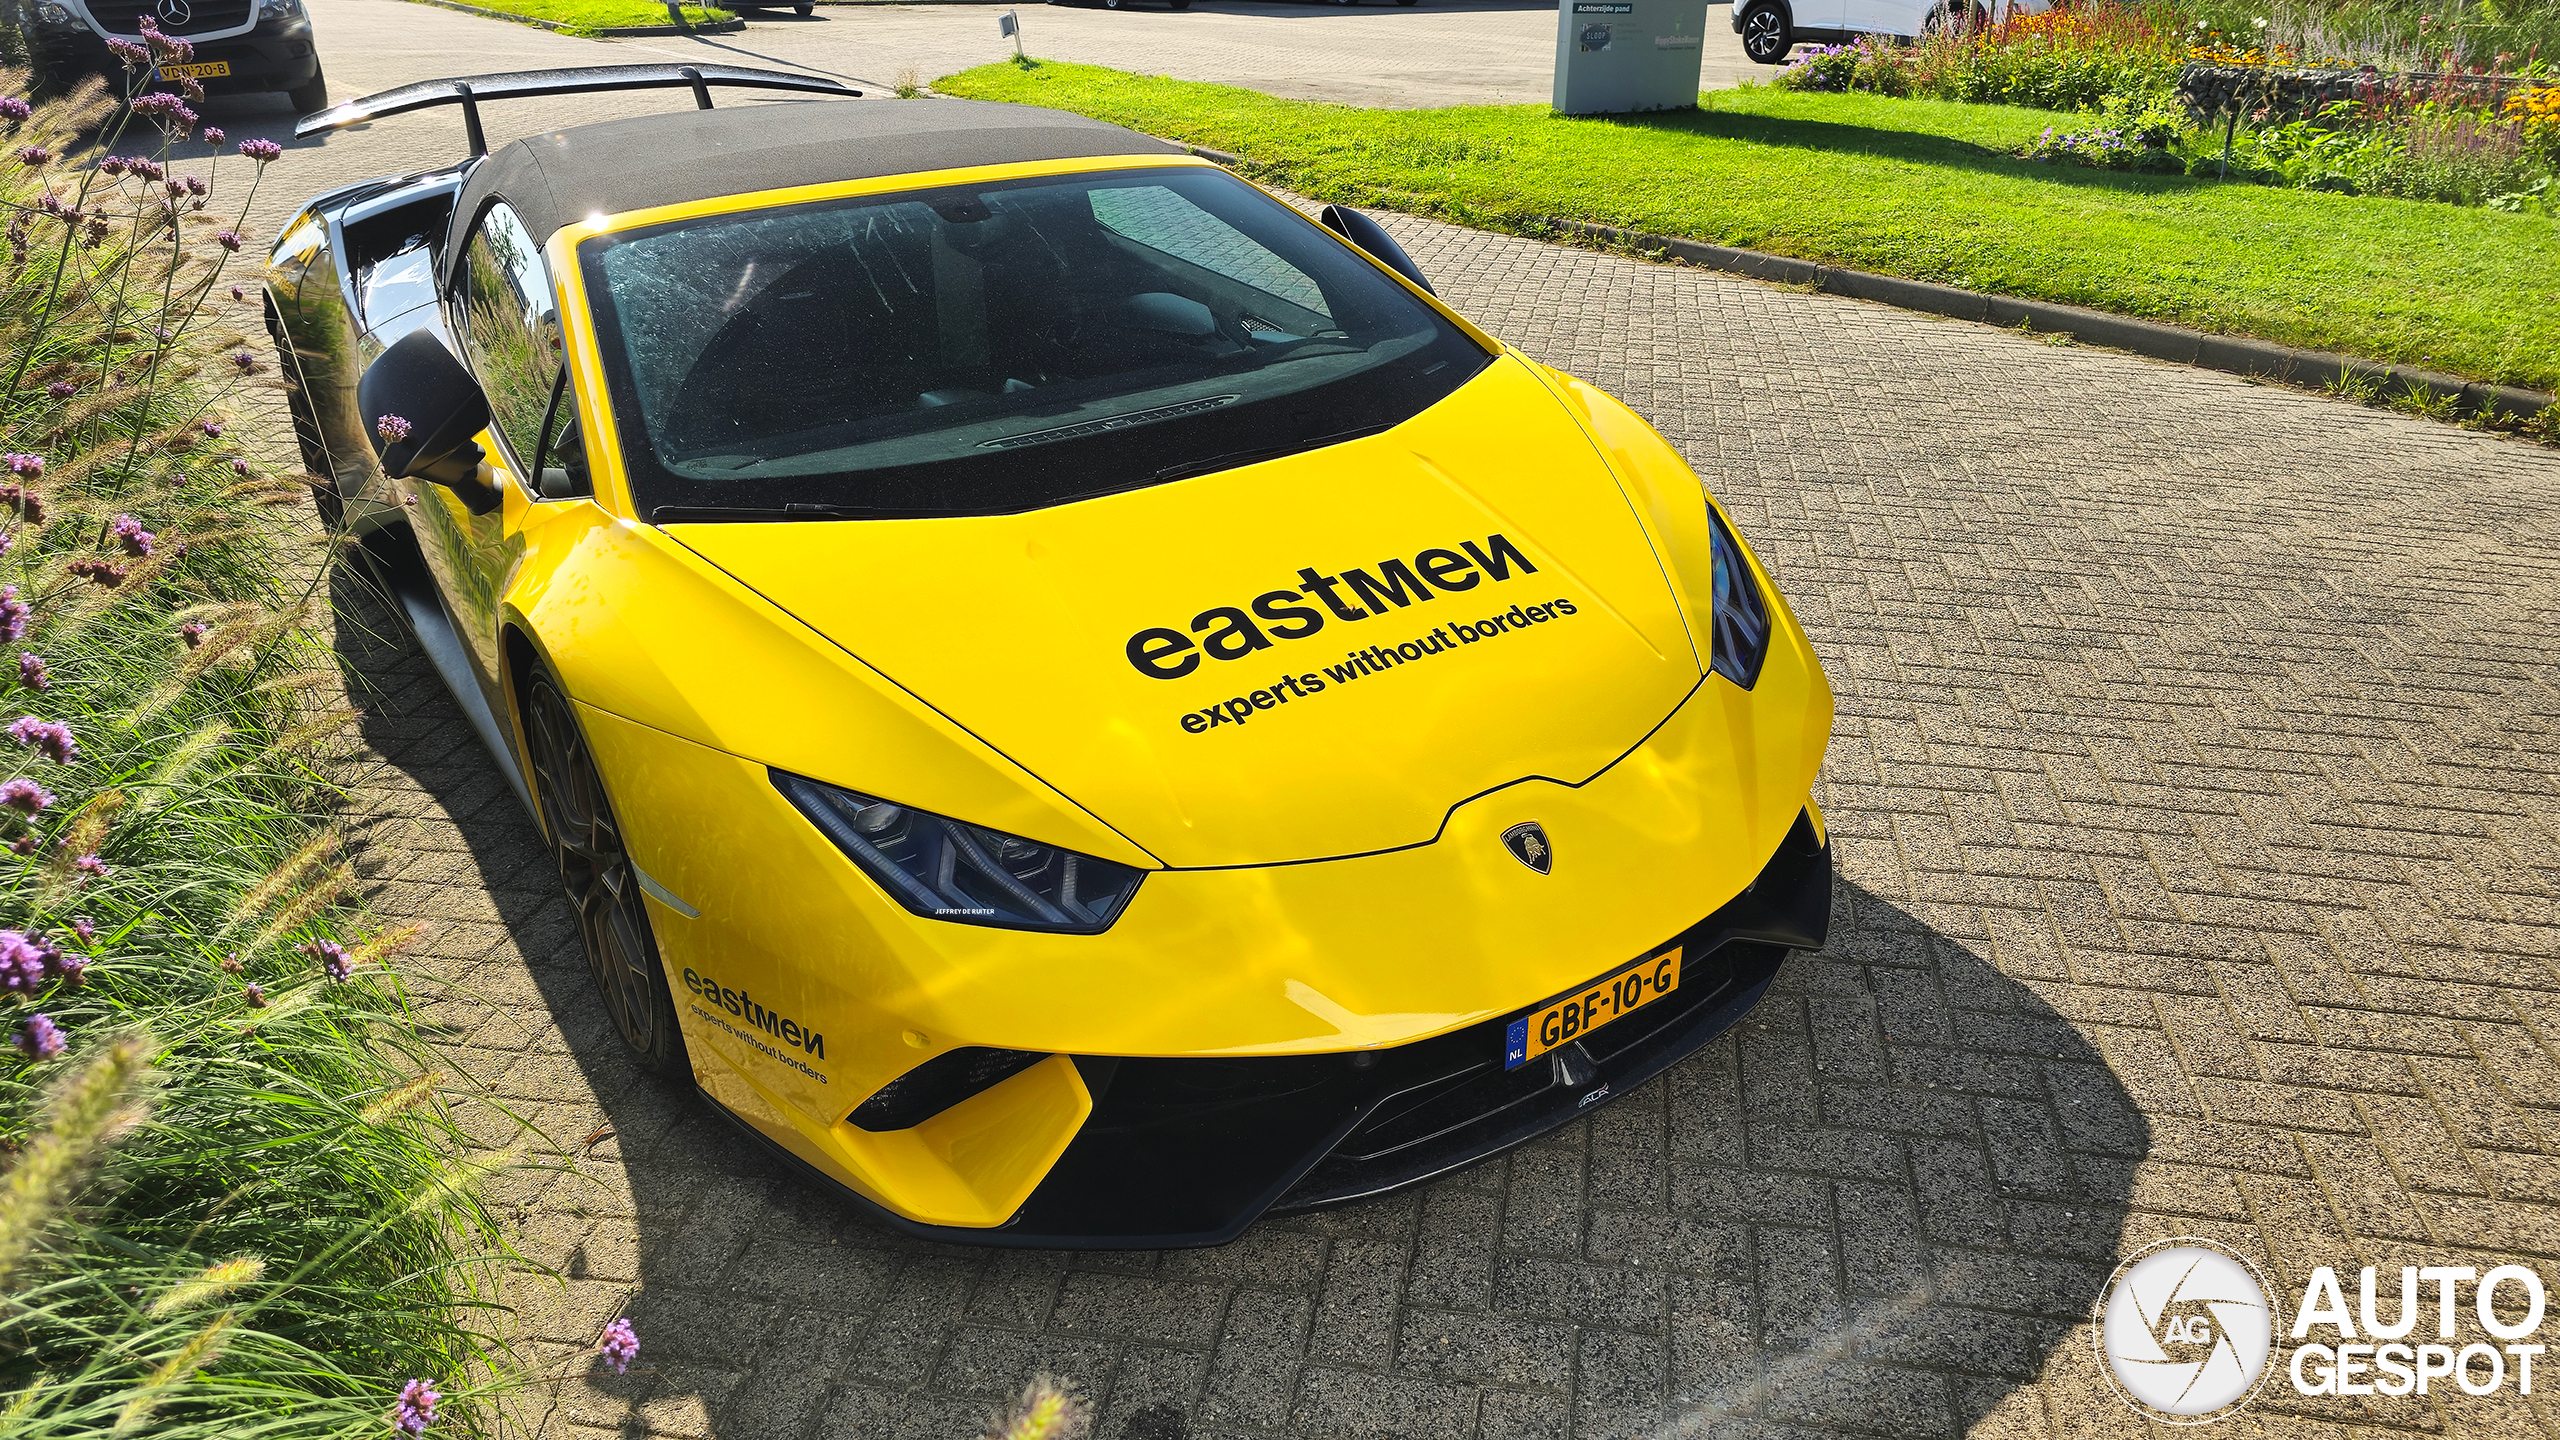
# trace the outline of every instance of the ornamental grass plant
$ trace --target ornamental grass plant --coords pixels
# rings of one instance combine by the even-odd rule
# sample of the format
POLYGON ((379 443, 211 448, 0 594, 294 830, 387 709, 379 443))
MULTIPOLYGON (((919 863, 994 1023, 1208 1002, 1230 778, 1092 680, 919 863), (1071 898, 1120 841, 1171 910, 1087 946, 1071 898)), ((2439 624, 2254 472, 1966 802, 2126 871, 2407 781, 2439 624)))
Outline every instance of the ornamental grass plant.
MULTIPOLYGON (((343 1437, 481 1431, 492 1423, 477 1400, 507 1370, 476 1327, 499 1237, 477 1194, 490 1159, 469 1160, 433 1057, 416 1044, 394 958, 406 936, 348 933, 353 876, 326 816, 335 798, 319 748, 344 727, 337 668, 310 626, 328 538, 309 527, 303 479, 243 442, 279 399, 255 332, 261 299, 240 217, 279 147, 254 139, 210 162, 172 163, 175 140, 223 141, 179 93, 118 100, 96 82, 39 109, 27 105, 24 73, 0 75, 0 453, 0 679, 12 687, 0 767, 0 1026, 15 1042, 0 1054, 0 1436, 343 1437)), ((127 80, 184 43, 151 36, 157 56, 129 46, 127 80)))

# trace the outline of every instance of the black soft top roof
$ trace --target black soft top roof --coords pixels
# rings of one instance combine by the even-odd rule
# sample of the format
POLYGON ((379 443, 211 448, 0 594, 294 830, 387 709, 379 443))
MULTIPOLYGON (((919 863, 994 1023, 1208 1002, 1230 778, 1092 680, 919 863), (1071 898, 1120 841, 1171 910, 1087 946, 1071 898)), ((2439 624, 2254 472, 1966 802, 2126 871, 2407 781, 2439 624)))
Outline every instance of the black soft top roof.
POLYGON ((952 168, 1119 155, 1180 155, 1181 147, 1092 119, 1044 108, 956 99, 922 98, 910 100, 791 101, 665 113, 577 126, 507 143, 474 169, 459 196, 453 220, 459 237, 493 196, 505 198, 538 243, 575 219, 792 186, 887 177, 952 168))

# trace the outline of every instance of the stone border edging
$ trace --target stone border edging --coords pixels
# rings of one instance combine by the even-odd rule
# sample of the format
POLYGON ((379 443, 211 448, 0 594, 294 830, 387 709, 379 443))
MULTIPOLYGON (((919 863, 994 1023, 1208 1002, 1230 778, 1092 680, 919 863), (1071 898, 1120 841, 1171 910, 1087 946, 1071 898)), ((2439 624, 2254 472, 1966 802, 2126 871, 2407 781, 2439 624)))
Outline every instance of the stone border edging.
MULTIPOLYGON (((2336 353, 2301 350, 2254 338, 2218 335, 2067 304, 1991 294, 1673 237, 1657 236, 1592 222, 1550 219, 1557 228, 1637 249, 1659 250, 1698 266, 1921 312, 2013 329, 2022 328, 2177 363, 2304 386, 2325 386, 2346 375, 2375 386, 2408 387, 2451 402, 2466 414, 2493 413, 2521 422, 2560 402, 2552 395, 2518 387, 2494 385, 2409 366, 2371 361, 2336 353)), ((1185 144, 1189 152, 1229 167, 1244 163, 1231 153, 1185 144)))
POLYGON ((729 21, 697 26, 662 25, 658 26, 610 27, 588 30, 572 25, 466 3, 461 0, 409 0, 417 3, 488 18, 493 18, 561 33, 597 38, 667 36, 691 34, 723 34, 746 29, 745 19, 734 17, 729 21))

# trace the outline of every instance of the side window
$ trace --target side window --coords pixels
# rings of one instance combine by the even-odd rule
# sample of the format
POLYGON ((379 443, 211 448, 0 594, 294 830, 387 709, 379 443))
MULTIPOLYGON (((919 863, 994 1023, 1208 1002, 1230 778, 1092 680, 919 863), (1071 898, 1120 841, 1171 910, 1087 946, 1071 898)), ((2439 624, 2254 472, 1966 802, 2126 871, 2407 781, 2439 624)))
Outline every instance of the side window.
POLYGON ((508 452, 509 467, 530 484, 522 468, 535 453, 562 361, 560 326, 553 292, 537 245, 510 208, 501 202, 488 208, 466 246, 458 289, 464 358, 487 394, 497 435, 508 452))

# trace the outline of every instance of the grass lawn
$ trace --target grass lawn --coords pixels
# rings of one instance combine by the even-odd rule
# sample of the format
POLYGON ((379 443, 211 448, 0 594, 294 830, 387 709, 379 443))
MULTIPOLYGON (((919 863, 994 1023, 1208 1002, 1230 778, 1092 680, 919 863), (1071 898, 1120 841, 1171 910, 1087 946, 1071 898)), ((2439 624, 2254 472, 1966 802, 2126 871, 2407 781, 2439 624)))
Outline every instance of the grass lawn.
MULTIPOLYGON (((461 0, 487 10, 564 25, 579 33, 608 28, 663 26, 669 24, 666 5, 660 0, 461 0)), ((721 23, 734 18, 731 11, 688 3, 680 8, 687 23, 697 25, 721 23)))
POLYGON ((1568 120, 1535 105, 1388 111, 1274 98, 1249 90, 1046 61, 1031 69, 995 63, 934 82, 940 93, 1060 107, 1251 160, 1258 178, 1318 198, 1429 214, 1484 228, 1539 233, 1545 217, 1589 220, 1992 292, 2052 300, 2547 390, 2560 388, 2560 225, 2549 217, 2022 162, 2007 152, 2064 117, 2035 109, 1850 95, 1799 94, 1762 86, 1704 94, 1699 112, 1568 120))

